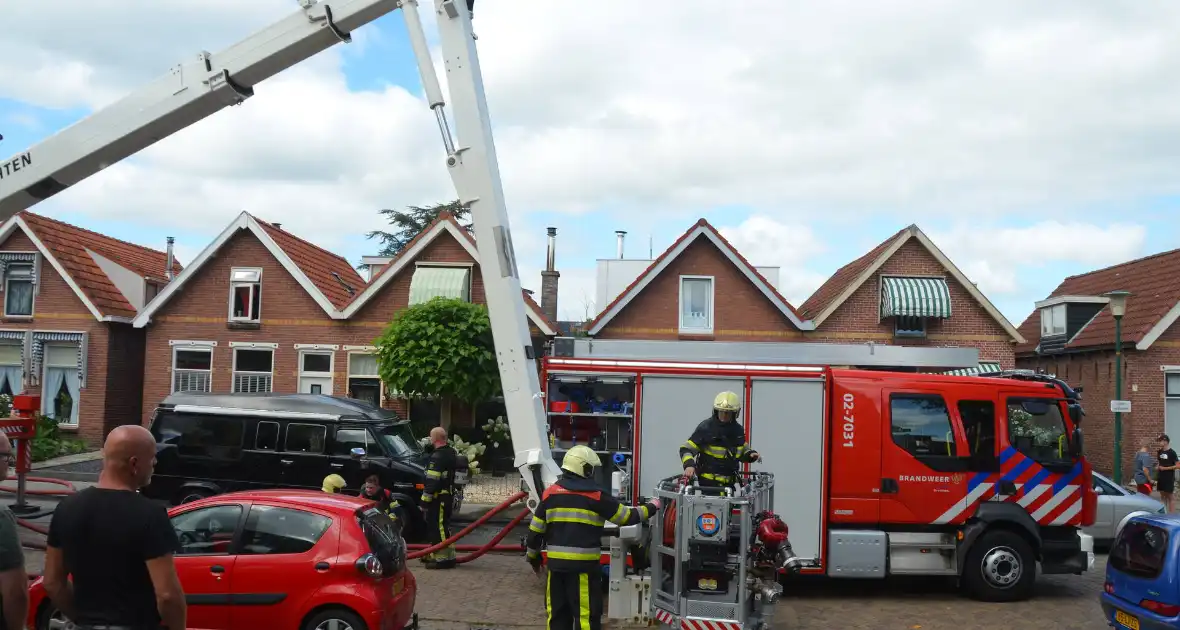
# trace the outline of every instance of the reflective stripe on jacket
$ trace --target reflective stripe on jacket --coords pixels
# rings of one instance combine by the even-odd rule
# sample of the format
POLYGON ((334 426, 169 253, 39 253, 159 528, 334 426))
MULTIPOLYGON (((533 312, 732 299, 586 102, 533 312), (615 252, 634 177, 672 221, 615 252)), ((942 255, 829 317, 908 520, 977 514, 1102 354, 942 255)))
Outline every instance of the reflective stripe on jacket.
POLYGON ((543 545, 547 556, 549 570, 563 572, 586 572, 598 569, 604 525, 608 521, 619 526, 636 524, 646 520, 655 514, 655 508, 651 503, 636 507, 630 507, 622 504, 591 480, 571 476, 562 478, 555 484, 546 489, 530 523, 527 541, 527 554, 530 559, 539 558, 543 545))

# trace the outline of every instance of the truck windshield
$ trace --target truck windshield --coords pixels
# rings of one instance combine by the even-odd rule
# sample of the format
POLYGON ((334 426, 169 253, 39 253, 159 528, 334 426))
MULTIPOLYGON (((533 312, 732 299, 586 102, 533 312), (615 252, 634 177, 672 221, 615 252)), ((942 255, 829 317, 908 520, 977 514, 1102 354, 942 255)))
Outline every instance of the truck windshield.
POLYGON ((1069 438, 1066 424, 1057 401, 1041 399, 1014 399, 1008 399, 1008 436, 1010 444, 1027 457, 1042 464, 1051 463, 1070 464, 1071 460, 1069 438))
POLYGON ((395 457, 412 457, 422 453, 422 447, 414 437, 407 422, 382 428, 378 434, 385 449, 395 457))

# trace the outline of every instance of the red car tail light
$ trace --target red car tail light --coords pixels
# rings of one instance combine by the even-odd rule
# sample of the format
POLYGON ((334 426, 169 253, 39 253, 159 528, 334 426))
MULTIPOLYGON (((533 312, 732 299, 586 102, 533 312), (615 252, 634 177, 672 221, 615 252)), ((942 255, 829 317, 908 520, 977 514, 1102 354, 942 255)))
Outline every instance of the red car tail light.
POLYGON ((1107 581, 1104 584, 1104 590, 1107 594, 1114 595, 1115 591, 1114 585, 1111 582, 1107 581))
POLYGON ((1164 617, 1174 617, 1180 614, 1180 605, 1167 604, 1145 599, 1139 602, 1139 606, 1145 609, 1156 613, 1164 617))
POLYGON ((374 554, 370 553, 362 556, 356 561, 356 567, 359 572, 373 578, 381 578, 384 570, 380 561, 374 554))

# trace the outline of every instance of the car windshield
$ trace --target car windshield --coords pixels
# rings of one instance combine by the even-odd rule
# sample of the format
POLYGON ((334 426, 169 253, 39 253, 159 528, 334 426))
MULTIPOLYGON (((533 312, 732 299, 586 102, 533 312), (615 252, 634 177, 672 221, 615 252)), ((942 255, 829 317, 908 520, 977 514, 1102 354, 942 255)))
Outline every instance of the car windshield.
POLYGON ((396 457, 412 457, 422 453, 422 447, 414 437, 408 423, 401 423, 382 428, 378 434, 385 449, 396 457))
POLYGON ((1111 567, 1125 574, 1151 579, 1159 575, 1166 561, 1168 542, 1168 532, 1145 522, 1130 522, 1120 532, 1110 550, 1108 560, 1111 567))

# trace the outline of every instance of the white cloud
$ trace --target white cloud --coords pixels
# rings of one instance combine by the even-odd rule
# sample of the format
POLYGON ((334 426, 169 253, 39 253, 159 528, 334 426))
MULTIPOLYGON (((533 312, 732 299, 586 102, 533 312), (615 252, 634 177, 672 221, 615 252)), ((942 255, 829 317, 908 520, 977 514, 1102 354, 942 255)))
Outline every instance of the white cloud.
MULTIPOLYGON (((717 225, 735 224, 721 205, 761 217, 727 231, 754 264, 781 265, 783 291, 796 304, 824 277, 797 269, 816 236, 799 226, 812 217, 844 217, 852 231, 865 216, 986 215, 995 220, 1034 212, 1048 221, 1086 214, 1085 207, 1178 192, 1174 169, 1180 137, 1180 85, 1172 79, 1180 70, 1180 5, 1115 1, 1087 7, 1063 0, 942 3, 916 0, 795 4, 764 0, 722 4, 690 0, 595 5, 520 1, 479 4, 475 22, 500 161, 526 287, 543 259, 543 231, 529 215, 542 209, 587 214, 569 221, 572 228, 604 215, 684 225, 706 212, 717 225)), ((361 28, 357 44, 331 50, 258 86, 256 97, 157 144, 133 161, 115 165, 46 204, 76 213, 175 228, 191 238, 212 236, 243 208, 330 248, 382 224, 374 210, 453 198, 432 116, 419 95, 394 86, 362 93, 348 89, 341 61, 365 53, 364 41, 387 40, 391 35, 361 28)), ((202 50, 216 51, 295 11, 291 0, 43 1, 6 6, 5 21, 22 26, 0 33, 0 48, 21 51, 20 62, 0 66, 0 97, 58 108, 91 107, 117 99, 202 50)), ((981 239, 979 230, 951 231, 939 244, 987 289, 1014 292, 1021 268, 1051 258, 1080 261, 1099 234, 1074 230, 1068 237, 1047 226, 981 239), (1021 234, 1025 249, 999 252, 1021 234)), ((582 293, 593 298, 592 270, 563 266, 562 318, 584 311, 582 293)), ((399 75, 414 71, 413 59, 391 59, 384 49, 372 63, 401 64, 399 75)))
POLYGON ((798 306, 827 279, 826 275, 808 270, 806 266, 811 258, 827 251, 827 247, 809 226, 784 224, 768 217, 755 215, 734 227, 719 227, 719 232, 754 266, 779 266, 778 290, 794 305, 798 306))
POLYGON ((1135 258, 1143 254, 1148 229, 1141 225, 1114 222, 1105 226, 1076 222, 1044 221, 1022 227, 992 227, 977 225, 962 225, 945 232, 928 232, 929 236, 986 295, 1016 294, 1028 289, 1021 281, 1021 276, 1032 269, 1055 263, 1075 263, 1087 269, 1095 269, 1135 258))

